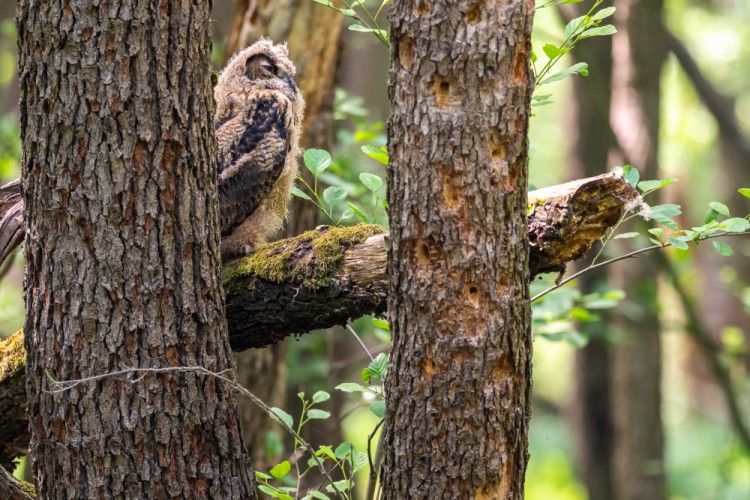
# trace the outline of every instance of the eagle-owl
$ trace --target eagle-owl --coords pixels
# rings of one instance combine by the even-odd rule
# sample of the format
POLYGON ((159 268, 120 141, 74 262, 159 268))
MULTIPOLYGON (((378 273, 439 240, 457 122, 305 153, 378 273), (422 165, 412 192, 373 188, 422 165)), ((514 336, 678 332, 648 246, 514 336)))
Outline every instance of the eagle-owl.
POLYGON ((245 254, 265 242, 270 235, 280 229, 287 215, 291 191, 297 172, 298 145, 304 108, 303 98, 293 79, 296 69, 289 59, 286 44, 274 45, 269 39, 262 39, 251 46, 235 54, 221 73, 214 90, 216 109, 214 124, 218 147, 218 178, 221 213, 222 256, 225 260, 245 254))

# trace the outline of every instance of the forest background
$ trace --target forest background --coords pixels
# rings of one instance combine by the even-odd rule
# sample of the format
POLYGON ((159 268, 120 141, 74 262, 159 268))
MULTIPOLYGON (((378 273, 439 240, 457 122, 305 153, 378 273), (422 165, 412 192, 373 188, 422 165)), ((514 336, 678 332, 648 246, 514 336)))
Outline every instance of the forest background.
MULTIPOLYGON (((582 286, 603 292, 608 298, 593 306, 571 289, 559 291, 535 311, 533 414, 530 437, 531 458, 526 480, 527 499, 562 499, 603 498, 599 492, 608 491, 617 499, 618 432, 621 426, 664 429, 662 457, 643 464, 643 475, 664 478, 667 499, 738 499, 750 496, 750 450, 738 435, 727 410, 726 397, 691 330, 703 329, 719 348, 715 354, 730 377, 735 402, 745 426, 750 423, 750 331, 747 327, 750 308, 750 240, 733 238, 734 256, 721 256, 710 243, 686 251, 667 249, 658 277, 639 287, 625 278, 642 265, 639 259, 621 262, 582 286), (643 310, 653 311, 660 325, 642 347, 657 357, 658 366, 638 375, 614 369, 619 351, 641 344, 639 322, 649 317, 643 310), (653 405, 653 392, 628 391, 643 384, 661 388, 656 409, 639 418, 618 406, 617 394, 629 393, 633 407, 653 405), (592 378, 610 384, 603 410, 591 404, 592 378), (608 474, 594 469, 603 461, 610 465, 608 474), (616 414, 628 415, 624 424, 616 414)), ((641 32, 620 30, 612 39, 589 39, 571 55, 589 63, 589 77, 575 76, 549 86, 552 103, 535 107, 531 124, 530 183, 542 187, 606 171, 624 162, 613 153, 595 171, 585 171, 585 153, 612 141, 608 125, 583 128, 580 120, 587 107, 604 109, 617 82, 617 67, 608 56, 619 37, 634 36, 667 40, 667 56, 644 84, 660 89, 658 136, 649 138, 658 146, 658 172, 648 178, 676 178, 680 180, 661 191, 661 202, 682 205, 682 225, 701 225, 708 203, 720 199, 737 215, 748 213, 749 202, 735 191, 750 186, 750 52, 750 5, 744 0, 666 0, 663 11, 663 25, 675 38, 652 32, 653 24, 645 23, 641 32), (685 63, 685 53, 697 63, 695 68, 685 63)), ((384 146, 388 102, 385 81, 389 52, 374 36, 344 30, 335 86, 333 164, 321 181, 342 187, 365 206, 373 202, 357 180, 362 171, 385 176, 383 166, 360 152, 363 145, 384 146)), ((273 374, 286 385, 277 388, 275 405, 299 414, 298 392, 332 391, 339 383, 357 380, 368 359, 349 331, 330 329, 287 341, 273 352, 286 368, 273 374)), ((13 1, 0 5, 0 185, 20 176, 16 39, 13 1)), ((319 442, 337 442, 337 434, 363 449, 378 417, 351 397, 336 397, 331 402, 336 423, 311 424, 308 433, 319 442)), ((19 251, 0 281, 0 337, 8 336, 23 326, 22 255, 19 251)), ((559 41, 568 11, 539 9, 534 22, 534 48, 539 54, 544 44, 559 41)), ((219 69, 225 61, 234 5, 228 1, 214 2, 214 64, 219 69)), ((366 317, 352 324, 374 355, 387 349, 388 333, 366 317)), ((261 444, 255 443, 269 467, 285 457, 283 432, 271 426, 261 444)), ((635 240, 623 240, 620 252, 638 244, 635 240)), ((616 103, 609 121, 617 131, 616 103)), ((15 475, 24 476, 23 462, 15 475)), ((386 223, 381 207, 379 223, 386 223)), ((327 223, 319 212, 317 223, 327 223)))

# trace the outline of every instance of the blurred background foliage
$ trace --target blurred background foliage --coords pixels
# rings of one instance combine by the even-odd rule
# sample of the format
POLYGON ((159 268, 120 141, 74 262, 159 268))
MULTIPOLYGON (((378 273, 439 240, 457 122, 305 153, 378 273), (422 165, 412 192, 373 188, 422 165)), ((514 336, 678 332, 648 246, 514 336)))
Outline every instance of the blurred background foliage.
MULTIPOLYGON (((663 328, 662 416, 666 439, 664 463, 670 499, 750 499, 750 456, 731 427, 720 391, 695 354, 696 346, 686 334, 681 303, 668 283, 660 283, 655 298, 663 328)), ((536 332, 534 351, 534 413, 531 421, 530 452, 526 497, 531 500, 573 500, 589 498, 576 461, 575 403, 575 350, 586 343, 571 319, 536 332)), ((662 105, 660 179, 671 175, 681 181, 665 190, 664 197, 682 205, 687 220, 701 222, 708 201, 732 195, 739 186, 738 173, 723 171, 720 128, 671 54, 661 75, 662 105)), ((384 166, 361 153, 361 145, 384 146, 388 106, 386 89, 387 51, 374 37, 345 31, 334 113, 336 127, 332 166, 319 180, 346 189, 350 198, 368 209, 380 210, 377 222, 386 224, 382 207, 373 207, 370 194, 358 180, 359 173, 370 172, 385 177, 384 166)), ((750 267, 750 239, 733 239, 737 259, 723 262, 708 244, 684 253, 671 248, 667 253, 710 325, 718 325, 710 331, 723 348, 720 357, 732 377, 745 423, 750 423, 750 354, 747 347, 750 336, 750 283, 743 280, 743 267, 750 267), (732 322, 709 321, 729 314, 716 297, 732 298, 732 322)), ((710 82, 732 101, 735 116, 747 139, 750 135, 750 8, 748 0, 665 0, 665 25, 683 42, 710 82)), ((339 382, 356 381, 369 359, 357 346, 334 350, 335 337, 351 335, 340 328, 288 340, 288 393, 332 390, 339 382)), ((572 144, 571 104, 574 98, 570 78, 551 87, 554 103, 534 108, 530 140, 531 184, 542 187, 570 180, 574 175, 569 167, 572 144)), ((20 146, 17 104, 16 53, 12 1, 0 11, 0 185, 19 176, 20 146)), ((0 279, 0 337, 13 333, 23 324, 22 259, 19 251, 10 270, 0 279)), ((343 397, 340 427, 343 436, 362 450, 367 449, 367 437, 379 419, 357 400, 343 397)), ((559 39, 563 24, 557 9, 540 9, 534 21, 534 48, 559 39)), ((386 350, 388 334, 365 317, 352 324, 374 354, 386 350)), ((217 1, 215 59, 221 62, 231 9, 217 1)), ((266 440, 269 460, 284 460, 286 454, 283 436, 273 430, 266 440)), ((547 303, 548 310, 580 299, 572 290, 562 290, 556 299, 547 303)), ((750 165, 743 164, 740 178, 750 178, 750 165)), ((650 294, 628 298, 633 301, 652 300, 650 294)), ((607 340, 616 344, 621 337, 615 330, 607 340)), ((626 261, 616 266, 637 266, 639 261, 626 261)), ((582 137, 582 141, 598 142, 599 137, 582 137)), ((614 165, 602 165, 602 173, 614 165)))

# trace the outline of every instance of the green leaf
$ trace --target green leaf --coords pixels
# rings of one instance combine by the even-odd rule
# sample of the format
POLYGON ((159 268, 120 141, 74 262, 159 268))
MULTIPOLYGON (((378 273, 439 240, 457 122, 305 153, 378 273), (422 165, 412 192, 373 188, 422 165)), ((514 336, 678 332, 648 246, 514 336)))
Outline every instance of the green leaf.
POLYGON ((347 196, 347 192, 343 187, 337 186, 330 186, 324 190, 323 195, 324 200, 330 205, 332 206, 336 205, 344 200, 347 196))
POLYGON ((280 479, 287 475, 291 470, 291 466, 290 462, 286 460, 275 466, 269 471, 272 476, 277 479, 280 479))
POLYGON ((331 413, 327 411, 316 409, 311 409, 307 412, 306 416, 310 419, 324 420, 329 418, 331 415, 331 413))
POLYGON ((536 62, 538 59, 538 58, 535 52, 532 50, 530 55, 532 63, 536 62))
POLYGON ((649 233, 653 235, 657 238, 661 240, 663 237, 664 233, 663 229, 659 228, 653 228, 648 230, 649 233))
POLYGON ((342 442, 334 451, 335 456, 339 459, 342 459, 351 454, 355 451, 354 445, 349 442, 342 442))
POLYGON ((626 165, 622 167, 623 175, 625 179, 632 187, 636 187, 640 178, 640 175, 637 169, 636 169, 631 165, 626 165))
POLYGON ((349 17, 356 18, 357 16, 356 12, 352 9, 344 8, 330 7, 336 10, 345 16, 349 17))
POLYGON ((724 220, 721 224, 716 227, 722 228, 729 232, 735 233, 748 231, 750 228, 750 222, 743 218, 736 217, 724 220))
POLYGON ((340 492, 344 492, 348 491, 350 487, 349 480, 338 480, 340 481, 335 481, 333 485, 329 484, 326 487, 326 491, 333 493, 337 490, 340 492), (333 488, 335 484, 335 489, 333 488))
POLYGON ((320 500, 330 500, 330 497, 319 491, 315 490, 311 490, 308 494, 310 498, 312 498, 320 500))
POLYGON ((748 198, 750 198, 750 188, 741 188, 737 190, 739 193, 748 198))
POLYGON ((680 239, 671 237, 670 238, 669 236, 668 241, 672 246, 681 250, 688 250, 688 244, 680 239))
POLYGON ((544 85, 558 81, 563 79, 573 74, 580 74, 584 76, 588 76, 588 64, 584 62, 579 62, 567 68, 555 73, 548 77, 538 84, 538 86, 544 85))
POLYGON ((347 202, 347 206, 353 211, 355 215, 360 218, 363 222, 368 223, 369 221, 368 217, 355 205, 349 202, 347 202))
POLYGON ((719 213, 712 209, 710 207, 704 218, 704 224, 706 224, 717 221, 718 219, 719 213))
POLYGON ((303 160, 305 165, 312 174, 316 177, 319 175, 329 167, 331 163, 331 156, 327 151, 319 149, 311 149, 306 150, 303 156, 303 160))
POLYGON ((334 388, 341 391, 347 393, 362 392, 366 390, 366 388, 360 384, 356 383, 341 383, 334 388))
POLYGON ((332 7, 332 4, 330 0, 312 0, 316 3, 318 3, 325 6, 332 7))
POLYGON ((368 173, 362 173, 358 176, 360 180, 370 191, 375 192, 383 186, 383 182, 382 178, 376 175, 368 173))
POLYGON ((714 240, 712 242, 713 246, 720 255, 727 256, 732 256, 734 252, 733 251, 732 247, 720 241, 714 240))
POLYGON ((553 44, 547 44, 543 46, 543 50, 549 59, 553 59, 557 56, 565 53, 565 50, 562 50, 553 44))
POLYGON ((616 236, 612 239, 627 239, 635 237, 636 237, 641 233, 635 232, 626 232, 628 233, 623 233, 616 236))
POLYGON ((342 219, 348 219, 354 216, 354 211, 350 209, 347 209, 342 213, 341 218, 342 219))
POLYGON ((638 187, 642 192, 653 191, 657 190, 671 184, 678 182, 678 179, 672 177, 661 180, 643 181, 638 183, 638 187))
POLYGON ((370 145, 366 145, 361 147, 362 152, 368 156, 385 165, 388 165, 389 159, 388 154, 381 149, 370 145))
POLYGON ((598 21, 606 18, 612 16, 616 9, 615 7, 608 7, 600 10, 595 13, 591 16, 591 21, 598 21))
POLYGON ((266 485, 258 485, 258 489, 262 491, 267 494, 273 498, 282 498, 278 495, 284 495, 276 489, 266 485))
POLYGON ((293 428, 294 421, 292 416, 281 409, 276 407, 271 408, 271 412, 282 422, 289 428, 293 428))
POLYGON ((578 331, 573 330, 569 332, 564 336, 564 340, 569 344, 578 349, 585 347, 589 342, 588 336, 584 335, 578 331))
POLYGON ((305 193, 301 190, 295 186, 292 189, 291 194, 294 196, 307 200, 312 201, 310 197, 305 193))
POLYGON ((329 400, 331 396, 328 392, 324 391, 318 391, 312 395, 312 402, 315 404, 323 402, 329 400))
POLYGON ((383 418, 385 413, 385 401, 381 400, 377 400, 370 403, 369 407, 373 414, 380 418, 383 418))
MULTIPOLYGON (((671 204, 664 204, 651 207, 647 212, 650 219, 652 219, 665 226, 672 229, 677 229, 678 225, 670 218, 681 214, 681 210, 679 205, 671 204)), ((642 211, 640 215, 644 215, 644 211, 642 211)))
POLYGON ((715 202, 715 201, 708 204, 710 208, 718 213, 727 217, 730 217, 730 212, 727 206, 724 204, 720 202, 715 202))
POLYGON ((317 456, 325 456, 334 460, 336 460, 336 458, 331 447, 327 445, 321 445, 316 453, 317 456))
POLYGON ((384 353, 380 353, 368 366, 369 370, 379 379, 383 380, 387 371, 388 359, 387 355, 384 353))
POLYGON ((256 470, 255 472, 256 478, 266 480, 272 479, 272 476, 263 472, 259 471, 256 470))
POLYGON ((586 30, 581 34, 579 38, 582 39, 594 37, 599 36, 608 36, 617 33, 617 29, 612 25, 607 25, 603 26, 590 28, 586 30))
POLYGON ((388 321, 381 319, 373 318, 372 320, 372 324, 377 327, 383 329, 387 331, 389 331, 389 325, 388 321))
POLYGON ((588 25, 590 18, 587 16, 581 16, 576 18, 575 18, 565 25, 564 32, 565 38, 570 38, 573 33, 578 31, 588 25))

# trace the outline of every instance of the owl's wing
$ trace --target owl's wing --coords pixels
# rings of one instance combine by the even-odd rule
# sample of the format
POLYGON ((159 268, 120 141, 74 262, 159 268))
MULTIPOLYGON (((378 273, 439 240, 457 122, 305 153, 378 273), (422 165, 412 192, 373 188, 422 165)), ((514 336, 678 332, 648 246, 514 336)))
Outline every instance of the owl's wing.
POLYGON ((228 235, 248 217, 249 217, 271 190, 282 172, 291 146, 286 118, 288 103, 267 95, 250 100, 244 110, 231 118, 217 117, 215 125, 219 146, 219 193, 221 208, 221 223, 222 235, 228 235))

